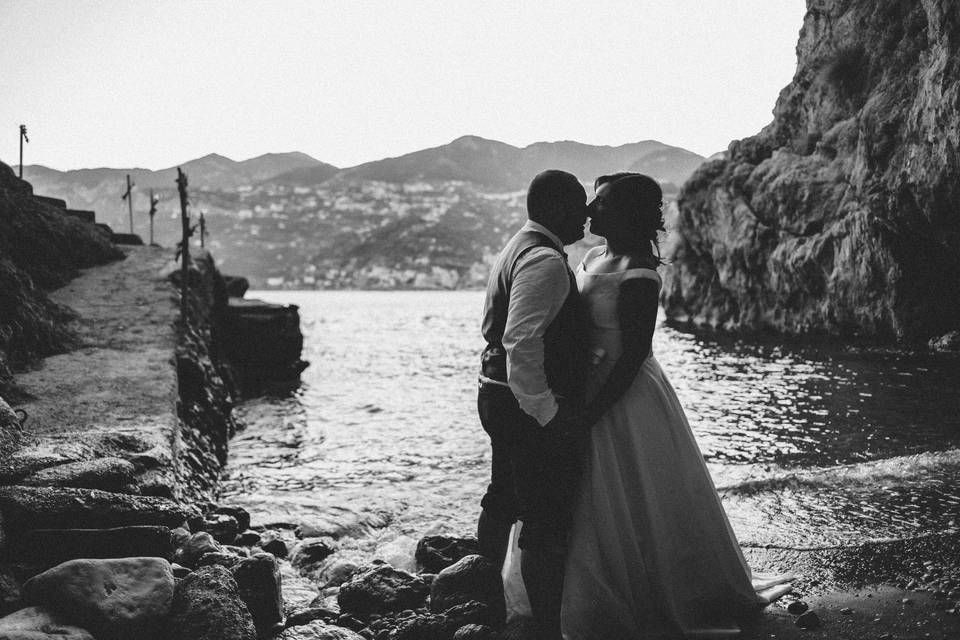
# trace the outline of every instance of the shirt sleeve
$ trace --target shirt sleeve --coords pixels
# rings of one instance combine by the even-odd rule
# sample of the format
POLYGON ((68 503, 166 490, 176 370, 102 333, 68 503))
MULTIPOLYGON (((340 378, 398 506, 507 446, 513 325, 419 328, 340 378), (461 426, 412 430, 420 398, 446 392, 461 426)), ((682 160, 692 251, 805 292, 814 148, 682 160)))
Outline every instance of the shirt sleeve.
POLYGON ((518 260, 512 282, 508 312, 502 343, 506 351, 508 383, 521 408, 541 425, 545 425, 556 415, 558 408, 557 397, 548 386, 544 366, 544 337, 546 330, 555 318, 569 293, 570 282, 563 256, 552 249, 537 248, 529 251, 518 260))

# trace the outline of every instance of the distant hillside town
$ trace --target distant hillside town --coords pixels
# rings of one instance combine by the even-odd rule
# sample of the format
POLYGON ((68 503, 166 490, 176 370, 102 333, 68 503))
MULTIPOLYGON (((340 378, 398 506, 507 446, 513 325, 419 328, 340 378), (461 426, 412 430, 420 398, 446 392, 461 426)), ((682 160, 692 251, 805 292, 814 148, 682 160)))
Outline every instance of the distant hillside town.
MULTIPOLYGON (((190 179, 192 216, 205 215, 208 246, 215 250, 224 272, 248 275, 254 288, 317 289, 344 288, 391 289, 453 289, 482 287, 497 250, 525 219, 525 187, 533 175, 546 168, 563 168, 582 178, 589 192, 595 176, 620 170, 634 170, 650 174, 661 182, 667 200, 672 200, 682 184, 705 159, 695 153, 651 140, 614 147, 587 145, 575 142, 536 143, 523 148, 467 135, 442 146, 342 169, 297 152, 265 155, 239 162, 214 153, 180 165, 190 179)), ((134 185, 134 232, 148 239, 150 192, 158 199, 153 235, 158 244, 173 247, 179 237, 179 211, 175 185, 176 167, 160 171, 104 168, 61 171, 28 164, 23 173, 39 193, 66 200, 72 207, 96 210, 97 218, 119 231, 129 231, 127 204, 121 200, 128 173, 134 185)))

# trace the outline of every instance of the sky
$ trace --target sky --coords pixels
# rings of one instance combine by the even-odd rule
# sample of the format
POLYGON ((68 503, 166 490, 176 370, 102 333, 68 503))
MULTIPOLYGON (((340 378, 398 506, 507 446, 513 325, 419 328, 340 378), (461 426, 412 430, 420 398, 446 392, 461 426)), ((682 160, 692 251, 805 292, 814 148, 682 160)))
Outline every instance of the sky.
POLYGON ((588 144, 615 145, 653 139, 706 155, 725 149, 730 140, 753 135, 770 122, 777 96, 796 71, 795 47, 805 11, 805 0, 594 0, 590 1, 362 0, 326 1, 0 0, 0 158, 12 165, 18 162, 18 126, 26 123, 30 142, 24 146, 24 162, 63 170, 96 167, 161 169, 214 152, 239 160, 270 152, 301 151, 340 168, 441 145, 468 133, 521 146, 540 141, 574 140, 588 144))

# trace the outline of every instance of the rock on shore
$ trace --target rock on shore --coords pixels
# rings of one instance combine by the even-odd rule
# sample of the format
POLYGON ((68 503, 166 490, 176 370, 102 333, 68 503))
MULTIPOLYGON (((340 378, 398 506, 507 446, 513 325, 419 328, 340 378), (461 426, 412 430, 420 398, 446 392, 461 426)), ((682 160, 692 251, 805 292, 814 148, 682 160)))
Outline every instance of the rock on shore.
POLYGON ((793 335, 808 332, 923 340, 960 328, 960 93, 960 16, 954 0, 810 0, 797 46, 798 66, 792 83, 780 92, 772 123, 754 137, 732 142, 723 158, 705 163, 685 184, 680 195, 677 231, 668 250, 674 265, 666 270, 662 301, 669 318, 678 322, 729 330, 771 330, 793 335))
POLYGON ((169 563, 161 558, 142 557, 99 560, 73 560, 57 566, 28 580, 23 587, 25 604, 42 606, 71 618, 103 640, 121 640, 135 636, 144 637, 156 637, 158 627, 166 620, 174 593, 174 578, 169 563))

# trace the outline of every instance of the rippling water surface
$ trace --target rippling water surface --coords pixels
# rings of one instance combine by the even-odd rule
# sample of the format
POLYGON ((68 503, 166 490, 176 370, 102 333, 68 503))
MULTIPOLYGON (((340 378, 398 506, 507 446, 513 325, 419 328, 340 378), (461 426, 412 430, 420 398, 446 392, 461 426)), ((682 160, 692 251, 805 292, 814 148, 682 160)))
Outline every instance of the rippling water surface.
MULTIPOLYGON (((490 464, 487 441, 475 415, 477 357, 483 345, 478 329, 482 292, 254 292, 247 297, 299 305, 305 339, 304 358, 312 362, 293 395, 250 401, 238 411, 248 426, 233 439, 224 498, 247 505, 260 523, 319 523, 352 530, 372 547, 439 531, 471 532, 490 464)), ((653 349, 675 387, 720 490, 737 535, 744 544, 798 547, 857 544, 869 539, 912 537, 953 528, 960 520, 960 359, 951 356, 860 348, 835 344, 790 344, 713 338, 682 333, 660 324, 653 349)))

